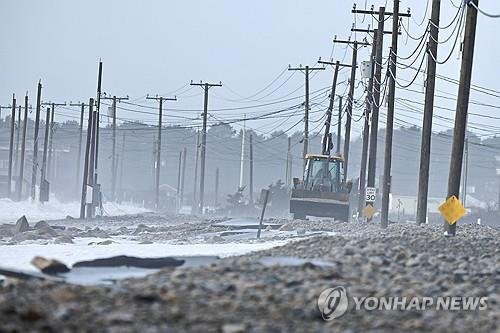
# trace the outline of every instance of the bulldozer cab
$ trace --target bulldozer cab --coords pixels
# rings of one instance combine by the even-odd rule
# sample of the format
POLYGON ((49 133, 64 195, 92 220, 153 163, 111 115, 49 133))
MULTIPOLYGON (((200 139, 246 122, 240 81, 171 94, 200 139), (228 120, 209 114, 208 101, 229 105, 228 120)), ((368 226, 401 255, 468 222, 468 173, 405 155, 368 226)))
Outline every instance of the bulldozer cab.
POLYGON ((323 155, 306 155, 306 166, 303 181, 303 189, 310 191, 333 192, 341 192, 343 189, 342 178, 343 180, 343 159, 339 157, 323 155))

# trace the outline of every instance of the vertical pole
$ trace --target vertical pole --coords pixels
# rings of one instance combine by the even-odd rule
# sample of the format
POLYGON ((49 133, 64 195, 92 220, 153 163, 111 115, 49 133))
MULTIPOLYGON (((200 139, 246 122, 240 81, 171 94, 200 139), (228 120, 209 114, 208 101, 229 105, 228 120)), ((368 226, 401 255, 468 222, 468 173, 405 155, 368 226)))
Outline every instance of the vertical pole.
POLYGON ((187 148, 184 148, 183 153, 182 167, 181 186, 181 187, 180 206, 182 207, 184 203, 185 183, 186 162, 187 150, 187 148))
POLYGON ((250 171, 249 178, 249 196, 250 204, 254 203, 253 202, 253 136, 251 133, 249 136, 249 167, 250 171))
MULTIPOLYGON (((455 195, 458 199, 459 194, 461 173, 467 117, 470 92, 471 81, 475 41, 477 18, 477 9, 472 5, 478 6, 478 0, 471 0, 473 5, 468 4, 465 31, 464 44, 462 54, 462 59, 459 88, 457 96, 457 104, 451 156, 448 186, 448 193, 447 198, 455 195)), ((445 222, 444 227, 447 235, 452 236, 456 235, 456 224, 450 225, 445 222)))
POLYGON ((462 200, 462 204, 465 208, 467 201, 467 193, 468 173, 469 152, 469 150, 468 145, 469 147, 469 140, 467 136, 465 139, 465 149, 464 156, 465 154, 464 172, 463 183, 462 187, 463 191, 462 200))
POLYGON ((207 124, 208 102, 208 97, 209 87, 207 83, 205 83, 204 88, 205 95, 204 96, 204 101, 203 124, 202 131, 201 154, 201 161, 200 180, 199 209, 199 213, 203 213, 204 201, 204 192, 205 170, 206 146, 206 136, 207 124))
POLYGON ((41 169, 40 186, 39 191, 40 189, 39 201, 42 202, 44 201, 42 195, 41 195, 44 182, 46 181, 47 164, 48 142, 50 133, 49 131, 50 125, 50 121, 51 109, 47 108, 46 112, 45 129, 44 143, 43 150, 42 165, 41 169))
MULTIPOLYGON (((16 129, 17 127, 16 134, 16 142, 15 153, 14 164, 14 168, 16 175, 16 176, 19 177, 19 156, 20 142, 21 122, 22 106, 20 103, 18 106, 17 124, 16 129)), ((19 180, 19 178, 18 177, 17 179, 15 183, 15 192, 17 195, 17 191, 19 180)))
POLYGON ((291 152, 291 137, 288 136, 288 140, 286 160, 286 168, 285 179, 286 185, 287 187, 291 187, 291 180, 290 182, 291 176, 290 164, 291 152))
POLYGON ((19 178, 19 185, 17 189, 17 194, 19 202, 22 198, 22 193, 24 178, 24 172, 26 144, 26 138, 28 118, 28 97, 27 93, 25 97, 24 114, 23 129, 21 149, 20 169, 19 178))
POLYGON ((342 130, 342 121, 343 97, 341 96, 339 96, 339 106, 338 115, 337 134, 337 147, 336 151, 338 156, 342 155, 341 154, 341 150, 342 130))
POLYGON ((121 196, 120 197, 120 203, 124 196, 124 190, 123 177, 125 153, 125 131, 122 136, 122 150, 120 158, 120 171, 119 180, 121 196))
POLYGON ((265 192, 264 201, 262 210, 260 218, 259 226, 257 234, 257 238, 260 239, 262 226, 263 224, 263 220, 265 213, 269 196, 270 191, 266 189, 265 192))
POLYGON ((100 107, 101 95, 102 73, 102 65, 103 67, 102 61, 99 61, 98 79, 97 90, 97 104, 96 108, 97 114, 96 120, 95 139, 95 162, 95 167, 94 174, 95 172, 94 180, 94 184, 97 185, 98 183, 98 167, 99 145, 99 136, 100 114, 100 107))
POLYGON ((84 112, 85 104, 81 103, 80 121, 79 128, 79 143, 78 147, 77 166, 77 187, 79 186, 80 178, 80 168, 81 162, 82 148, 83 130, 84 112))
POLYGON ((88 180, 87 182, 89 187, 92 188, 92 198, 91 203, 87 205, 87 211, 86 218, 93 218, 95 213, 95 203, 94 199, 97 195, 96 193, 95 170, 95 159, 97 151, 96 150, 96 143, 98 127, 99 115, 98 111, 94 109, 92 117, 92 122, 91 129, 92 127, 91 135, 90 158, 88 168, 88 180))
POLYGON ((53 170, 55 170, 52 165, 53 161, 52 162, 53 149, 53 145, 54 125, 54 121, 55 103, 52 103, 51 113, 50 117, 49 138, 48 158, 47 171, 47 178, 50 180, 53 174, 53 170))
POLYGON ((375 187, 376 171, 377 148, 378 136, 378 127, 379 117, 381 84, 382 66, 383 41, 384 29, 385 7, 380 7, 379 10, 378 26, 377 30, 376 43, 375 71, 373 87, 372 114, 369 149, 368 166, 367 187, 375 187))
POLYGON ((358 210, 359 217, 361 213, 364 208, 366 204, 365 200, 366 182, 366 172, 368 157, 368 153, 370 126, 370 118, 373 105, 373 84, 374 64, 375 56, 377 45, 377 30, 374 30, 374 36, 372 45, 371 58, 370 57, 371 65, 371 70, 370 77, 368 81, 366 102, 365 107, 365 116, 363 134, 362 148, 359 183, 358 210))
MULTIPOLYGON (((246 130, 245 121, 244 119, 243 123, 242 138, 241 143, 241 147, 240 166, 240 171, 239 184, 239 188, 242 188, 243 186, 244 166, 245 145, 246 130)), ((246 118, 246 115, 244 115, 244 118, 246 118)))
POLYGON ((10 132, 9 151, 8 174, 7 193, 7 197, 11 199, 12 185, 12 179, 13 161, 14 139, 15 123, 16 101, 14 93, 13 96, 11 113, 10 132))
POLYGON ((198 169, 200 150, 200 133, 201 132, 197 131, 197 137, 195 153, 195 159, 194 178, 193 199, 193 206, 192 213, 193 213, 197 210, 198 204, 197 190, 198 186, 198 169))
POLYGON ((332 87, 330 95, 330 99, 329 106, 327 110, 327 116, 325 124, 325 130, 322 145, 322 155, 330 155, 330 141, 329 143, 330 134, 331 120, 334 106, 334 102, 339 68, 339 61, 337 61, 335 66, 332 87))
POLYGON ((306 164, 306 156, 308 152, 309 134, 309 66, 305 66, 305 104, 304 127, 304 136, 303 159, 303 170, 305 170, 306 164))
POLYGON ((160 179, 161 157, 161 137, 162 131, 163 101, 163 97, 159 97, 159 109, 158 130, 158 134, 156 163, 155 168, 156 173, 155 180, 155 208, 157 212, 160 207, 160 198, 159 200, 160 192, 160 179))
POLYGON ((38 84, 37 94, 35 123, 34 134, 34 138, 33 161, 32 177, 31 186, 31 199, 35 201, 35 192, 37 175, 38 165, 38 140, 39 130, 41 102, 41 96, 42 86, 40 81, 38 84))
POLYGON ((391 191, 392 181, 391 171, 392 159, 392 146, 393 138, 394 116, 395 103, 397 59, 398 47, 399 19, 399 0, 394 0, 393 13, 392 42, 389 57, 389 89, 387 115, 384 163, 384 169, 382 189, 382 199, 381 222, 382 229, 388 227, 389 211, 389 196, 391 191))
POLYGON ((219 186, 219 169, 217 166, 216 170, 215 181, 215 207, 219 206, 218 205, 219 186))
POLYGON ((424 111, 422 131, 421 148, 418 188, 416 224, 426 224, 429 180, 431 147, 432 125, 434 102, 436 66, 437 65, 433 58, 437 58, 439 29, 441 0, 433 0, 431 18, 431 24, 429 24, 430 34, 428 42, 427 69, 426 85, 424 111))
MULTIPOLYGON (((93 100, 91 97, 89 104, 89 110, 87 130, 86 141, 85 153, 84 157, 83 176, 80 209, 80 219, 85 219, 85 213, 87 190, 87 186, 89 182, 89 172, 90 152, 91 140, 92 136, 93 118, 93 100)), ((83 109, 83 102, 82 104, 82 111, 83 109)))
POLYGON ((348 169, 349 155, 350 143, 351 125, 353 108, 354 100, 354 93, 356 73, 357 64, 357 60, 358 44, 355 40, 353 47, 352 62, 351 69, 350 86, 348 96, 347 114, 345 131, 344 150, 344 176, 343 180, 345 183, 347 179, 348 169))
POLYGON ((182 159, 182 152, 183 151, 179 152, 178 170, 177 185, 177 203, 178 207, 177 211, 179 211, 181 203, 181 181, 182 175, 181 177, 182 159))
POLYGON ((116 96, 113 96, 113 102, 112 109, 113 107, 112 124, 112 154, 111 177, 111 200, 114 201, 116 200, 116 162, 117 164, 116 157, 116 103, 116 96))

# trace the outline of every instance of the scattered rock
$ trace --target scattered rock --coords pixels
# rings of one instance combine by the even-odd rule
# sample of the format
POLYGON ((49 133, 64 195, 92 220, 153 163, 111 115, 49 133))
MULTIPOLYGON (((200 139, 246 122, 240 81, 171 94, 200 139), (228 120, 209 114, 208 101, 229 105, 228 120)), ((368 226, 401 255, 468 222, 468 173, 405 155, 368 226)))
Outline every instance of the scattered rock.
POLYGON ((50 228, 49 224, 47 222, 42 220, 42 221, 37 222, 34 226, 34 229, 37 229, 50 228))
POLYGON ((54 244, 72 244, 73 242, 72 238, 70 236, 64 235, 59 237, 54 240, 54 244))
POLYGON ((37 268, 43 273, 51 275, 55 275, 56 274, 69 272, 70 270, 66 265, 59 261, 54 259, 47 259, 39 256, 35 256, 31 261, 31 264, 37 268))
POLYGON ((110 245, 116 242, 112 241, 113 240, 104 240, 106 241, 97 242, 96 245, 110 245))
POLYGON ((247 332, 247 327, 243 324, 224 324, 222 327, 222 332, 225 333, 243 333, 247 332))
POLYGON ((23 215, 22 217, 17 220, 15 227, 15 233, 22 233, 28 231, 30 227, 26 217, 23 215))

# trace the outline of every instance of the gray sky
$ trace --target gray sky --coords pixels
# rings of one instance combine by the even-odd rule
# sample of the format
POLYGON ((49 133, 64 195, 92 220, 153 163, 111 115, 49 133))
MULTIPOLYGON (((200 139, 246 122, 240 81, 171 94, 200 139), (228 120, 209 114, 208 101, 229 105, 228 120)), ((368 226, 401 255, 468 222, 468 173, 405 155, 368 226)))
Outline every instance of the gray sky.
MULTIPOLYGON (((314 65, 319 56, 329 58, 332 51, 332 39, 334 34, 343 39, 349 37, 352 24, 355 20, 359 28, 375 22, 368 16, 363 23, 361 15, 355 19, 351 13, 353 1, 334 0, 326 1, 270 0, 246 1, 222 0, 213 1, 107 0, 3 0, 0 7, 4 14, 0 23, 1 48, 0 53, 0 104, 8 105, 14 92, 20 99, 27 90, 34 104, 37 80, 41 79, 44 86, 43 97, 44 101, 86 101, 95 94, 98 59, 102 58, 104 64, 103 91, 118 95, 129 95, 134 102, 152 106, 157 104, 143 100, 146 94, 166 94, 186 85, 191 80, 223 81, 224 87, 211 89, 210 108, 214 109, 252 106, 303 95, 303 75, 297 72, 281 88, 266 97, 292 74, 285 72, 272 87, 252 98, 257 101, 242 101, 238 95, 249 96, 263 88, 275 78, 290 64, 314 65), (233 103, 227 99, 240 99, 233 103)), ((498 48, 500 21, 479 15, 473 83, 499 91, 498 75, 498 48)), ((245 113, 252 116, 288 107, 303 101, 297 98, 289 101, 256 108, 212 112, 212 121, 240 117, 245 113)), ((203 101, 200 88, 177 90, 179 101, 166 106, 182 110, 201 109, 203 101)), ((412 8, 413 17, 409 23, 410 34, 421 35, 426 25, 418 26, 425 14, 426 0, 402 0, 401 9, 412 8)), ((301 111, 289 118, 255 121, 247 123, 265 133, 275 128, 287 129, 301 118, 301 111)), ((489 126, 487 132, 477 129, 478 133, 500 132, 500 121, 471 115, 470 121, 478 127, 489 126)), ((458 50, 448 63, 438 67, 438 73, 454 78, 459 78, 458 50)), ((165 123, 196 125, 199 121, 181 121, 168 115, 198 117, 199 111, 170 111, 166 113, 165 123)), ((328 69, 311 79, 311 91, 326 87, 331 83, 332 71, 328 69)), ((447 25, 458 11, 449 0, 442 0, 442 25, 447 25)), ((395 114, 400 124, 409 123, 421 124, 421 114, 415 111, 413 115, 407 111, 395 114)), ((155 122, 156 116, 119 110, 119 117, 155 122)), ((327 103, 325 93, 317 96, 312 120, 320 118, 327 103)), ((400 56, 409 55, 416 45, 403 34, 400 40, 400 56)), ((480 7, 490 12, 500 13, 500 2, 491 0, 480 0, 480 7)), ((333 58, 350 62, 350 52, 337 45, 333 51, 333 58)), ((477 101, 498 105, 498 98, 474 92, 471 97, 477 101)), ((474 105, 470 112, 497 116, 498 109, 474 105)), ((62 121, 78 114, 76 110, 59 109, 55 120, 62 121)), ((457 85, 438 81, 438 90, 456 95, 457 85)), ((397 96, 423 102, 423 94, 399 91, 397 96)), ((447 119, 436 119, 434 130, 442 130, 453 126, 447 119)), ((440 47, 438 58, 444 59, 453 43, 452 39, 440 47)), ((409 69, 397 72, 400 79, 411 79, 415 72, 409 69)), ((455 102, 439 98, 436 104, 454 109, 455 102)), ((437 116, 453 119, 453 112, 438 109, 437 116)), ((423 74, 410 89, 422 92, 423 74)), ((360 61, 367 60, 369 49, 360 51, 360 61)), ((440 41, 451 34, 452 28, 441 32, 440 41)), ((150 112, 156 111, 128 105, 120 106, 150 112)), ((362 125, 354 122, 354 135, 358 134, 362 125)), ((386 52, 391 39, 386 36, 384 48, 386 52)), ((360 98, 364 90, 359 87, 355 95, 360 98)), ((357 8, 364 8, 366 1, 360 0, 357 8)), ((349 71, 343 71, 340 80, 346 79, 349 71)), ((386 1, 372 1, 376 8, 386 1)), ((310 128, 321 128, 319 121, 310 128)), ((392 1, 387 1, 387 7, 392 9, 392 1)), ((385 29, 391 29, 389 20, 385 29)))

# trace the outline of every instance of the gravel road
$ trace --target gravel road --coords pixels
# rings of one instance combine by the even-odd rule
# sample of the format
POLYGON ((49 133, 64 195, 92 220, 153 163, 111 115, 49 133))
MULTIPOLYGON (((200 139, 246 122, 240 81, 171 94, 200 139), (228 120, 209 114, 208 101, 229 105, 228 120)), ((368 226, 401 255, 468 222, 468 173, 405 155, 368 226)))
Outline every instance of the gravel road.
MULTIPOLYGON (((468 225, 459 227, 456 238, 444 238, 441 228, 434 226, 415 226, 411 224, 395 224, 383 231, 378 226, 358 223, 336 223, 329 226, 336 236, 320 236, 294 242, 284 246, 239 257, 227 258, 207 267, 167 269, 145 278, 125 280, 116 285, 87 287, 51 282, 6 281, 0 288, 0 332, 38 331, 55 332, 72 331, 141 332, 404 332, 499 332, 500 312, 500 229, 491 227, 468 225), (344 286, 349 296, 437 297, 444 296, 469 297, 487 297, 487 309, 471 311, 416 310, 404 311, 356 309, 351 300, 344 316, 327 322, 323 320, 316 304, 322 290, 336 286, 344 286), (280 257, 304 258, 306 263, 290 258, 286 260, 280 257), (279 264, 269 265, 276 260, 279 264)), ((294 221, 288 225, 292 229, 307 226, 308 222, 294 221)))

